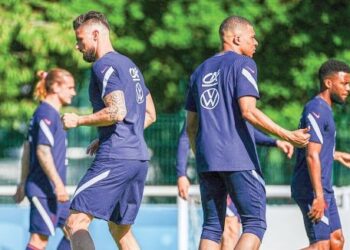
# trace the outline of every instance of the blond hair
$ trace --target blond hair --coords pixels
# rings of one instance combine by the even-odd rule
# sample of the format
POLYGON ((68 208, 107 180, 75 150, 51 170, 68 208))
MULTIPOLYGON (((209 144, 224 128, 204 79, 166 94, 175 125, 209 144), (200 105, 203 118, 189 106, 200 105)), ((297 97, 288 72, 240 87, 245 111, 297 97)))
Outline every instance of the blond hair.
POLYGON ((39 80, 36 85, 35 89, 34 94, 35 99, 41 100, 45 99, 48 94, 53 92, 52 91, 52 87, 54 83, 58 83, 60 86, 64 81, 63 77, 67 76, 73 78, 72 74, 66 70, 65 69, 57 68, 53 68, 48 72, 42 71, 44 70, 39 70, 37 73, 37 78, 38 76, 39 80))

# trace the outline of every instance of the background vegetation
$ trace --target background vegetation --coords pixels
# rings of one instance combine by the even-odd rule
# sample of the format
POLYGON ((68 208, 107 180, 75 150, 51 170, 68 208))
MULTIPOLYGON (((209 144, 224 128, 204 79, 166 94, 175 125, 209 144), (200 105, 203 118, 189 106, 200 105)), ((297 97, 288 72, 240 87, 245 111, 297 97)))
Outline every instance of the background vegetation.
POLYGON ((299 0, 223 0, 219 1, 205 0, 150 0, 146 1, 126 0, 106 0, 102 1, 88 0, 63 1, 43 0, 0 0, 0 51, 1 55, 0 66, 0 99, 0 126, 18 130, 22 128, 22 122, 27 120, 33 110, 32 92, 36 81, 35 72, 40 69, 47 69, 57 66, 69 69, 76 77, 80 89, 89 83, 83 73, 88 70, 90 65, 82 61, 81 56, 75 49, 75 40, 71 22, 77 15, 92 9, 104 12, 112 25, 113 42, 116 49, 130 56, 141 68, 154 97, 159 112, 176 112, 182 109, 187 81, 194 68, 203 60, 219 50, 218 26, 225 17, 233 14, 245 16, 255 24, 259 46, 255 56, 259 69, 259 84, 262 98, 261 107, 276 120, 291 128, 296 126, 303 103, 317 91, 316 71, 325 58, 334 57, 347 61, 350 59, 349 41, 350 35, 348 31, 350 7, 346 1, 327 0, 323 1, 299 0))
MULTIPOLYGON (((350 62, 349 42, 350 38, 350 6, 346 0, 325 0, 321 1, 303 0, 222 0, 218 1, 210 0, 74 0, 0 0, 0 137, 1 142, 13 134, 25 134, 26 124, 36 105, 32 98, 32 93, 36 82, 35 72, 40 69, 49 69, 56 66, 68 69, 75 75, 79 93, 75 100, 75 106, 82 112, 89 107, 86 88, 88 84, 90 65, 83 61, 79 52, 75 50, 75 39, 71 24, 73 19, 80 14, 89 10, 97 10, 103 12, 108 17, 112 30, 112 38, 115 49, 131 57, 142 70, 155 101, 158 113, 182 113, 187 82, 192 71, 206 58, 219 51, 218 27, 222 20, 230 15, 240 15, 250 19, 255 26, 259 46, 255 57, 259 70, 259 86, 261 94, 260 108, 276 121, 288 128, 293 129, 297 127, 303 104, 318 91, 318 84, 316 74, 319 67, 327 58, 336 58, 350 62)), ((345 106, 336 108, 335 113, 338 123, 338 134, 342 140, 339 145, 344 148, 349 146, 348 120, 349 108, 345 106)))

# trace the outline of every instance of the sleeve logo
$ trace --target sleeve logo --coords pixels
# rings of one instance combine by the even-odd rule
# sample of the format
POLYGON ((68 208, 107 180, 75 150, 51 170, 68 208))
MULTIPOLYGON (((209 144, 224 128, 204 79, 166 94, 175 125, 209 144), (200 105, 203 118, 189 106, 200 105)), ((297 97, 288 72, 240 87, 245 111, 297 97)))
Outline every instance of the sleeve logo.
POLYGON ((144 95, 142 87, 140 83, 141 79, 139 74, 139 70, 135 67, 133 68, 129 68, 129 72, 131 77, 134 82, 136 82, 135 86, 136 92, 136 101, 139 105, 140 104, 144 102, 144 95))
POLYGON ((141 104, 142 103, 144 102, 144 96, 142 88, 139 82, 137 82, 136 85, 136 99, 137 103, 141 104))

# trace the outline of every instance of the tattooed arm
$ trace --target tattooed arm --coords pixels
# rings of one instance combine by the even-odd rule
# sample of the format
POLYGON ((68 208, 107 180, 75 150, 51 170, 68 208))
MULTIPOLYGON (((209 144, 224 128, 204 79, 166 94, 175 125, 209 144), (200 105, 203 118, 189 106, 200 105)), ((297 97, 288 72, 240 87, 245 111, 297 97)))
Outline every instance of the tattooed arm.
POLYGON ((108 126, 116 123, 122 121, 125 117, 127 113, 124 95, 122 91, 118 90, 110 93, 104 97, 104 102, 106 107, 99 111, 95 113, 88 115, 79 116, 75 114, 71 113, 64 114, 62 117, 62 121, 64 125, 65 129, 72 128, 80 126, 108 126))
POLYGON ((38 145, 36 152, 40 165, 44 172, 50 180, 54 185, 55 189, 55 193, 57 197, 57 200, 61 202, 67 201, 69 198, 68 194, 65 188, 64 184, 57 171, 53 158, 50 147, 46 145, 38 145))
POLYGON ((144 128, 146 128, 156 121, 156 111, 155 109, 153 100, 151 94, 148 94, 146 98, 146 110, 145 117, 144 128))

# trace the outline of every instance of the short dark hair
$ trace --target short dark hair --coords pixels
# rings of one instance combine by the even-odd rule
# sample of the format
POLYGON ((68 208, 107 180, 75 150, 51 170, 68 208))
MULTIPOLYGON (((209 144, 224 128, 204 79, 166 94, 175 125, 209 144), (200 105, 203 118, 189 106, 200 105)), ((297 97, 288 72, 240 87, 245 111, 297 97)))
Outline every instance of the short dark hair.
POLYGON ((110 29, 109 24, 107 19, 102 13, 95 11, 89 11, 88 13, 82 14, 76 18, 73 22, 73 26, 74 30, 76 30, 82 25, 87 22, 100 23, 104 25, 108 30, 110 29))
POLYGON ((228 16, 221 24, 219 30, 219 34, 222 39, 223 36, 225 31, 229 30, 233 30, 236 26, 241 25, 251 25, 252 27, 252 23, 247 19, 243 17, 239 16, 228 16))
POLYGON ((330 59, 328 60, 322 64, 319 70, 318 74, 320 85, 321 90, 323 89, 323 85, 325 78, 331 75, 339 72, 343 72, 350 73, 350 69, 349 65, 344 62, 334 59, 330 59))

